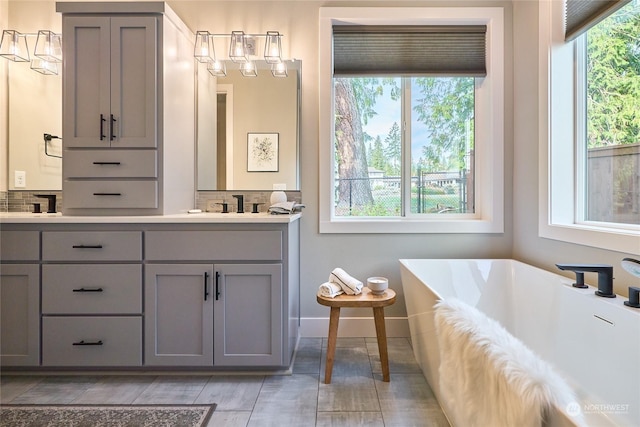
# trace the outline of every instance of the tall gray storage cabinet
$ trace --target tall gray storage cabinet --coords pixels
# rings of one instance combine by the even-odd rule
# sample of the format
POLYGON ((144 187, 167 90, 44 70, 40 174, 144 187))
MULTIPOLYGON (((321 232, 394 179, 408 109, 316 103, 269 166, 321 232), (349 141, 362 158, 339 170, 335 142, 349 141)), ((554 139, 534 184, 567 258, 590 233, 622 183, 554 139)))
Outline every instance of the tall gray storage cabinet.
POLYGON ((164 2, 72 3, 57 3, 57 11, 63 13, 64 66, 63 74, 63 212, 67 215, 157 215, 183 212, 194 206, 194 67, 192 34, 164 2))

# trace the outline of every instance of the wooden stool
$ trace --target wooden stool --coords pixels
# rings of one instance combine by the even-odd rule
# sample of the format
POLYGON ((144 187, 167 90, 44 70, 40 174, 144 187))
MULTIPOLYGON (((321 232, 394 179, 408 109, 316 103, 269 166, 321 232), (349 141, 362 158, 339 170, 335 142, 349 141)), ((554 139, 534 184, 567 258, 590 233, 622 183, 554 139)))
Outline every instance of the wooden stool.
POLYGON ((390 382, 389 365, 387 347, 387 342, 384 318, 384 307, 391 305, 396 301, 396 293, 391 289, 387 289, 383 294, 377 295, 373 294, 368 287, 364 287, 361 294, 357 295, 352 295, 342 294, 334 298, 325 297, 317 294, 317 303, 331 308, 325 376, 325 384, 329 384, 331 380, 336 344, 340 311, 340 307, 353 307, 357 308, 368 307, 373 308, 374 319, 382 369, 383 377, 383 381, 390 382))

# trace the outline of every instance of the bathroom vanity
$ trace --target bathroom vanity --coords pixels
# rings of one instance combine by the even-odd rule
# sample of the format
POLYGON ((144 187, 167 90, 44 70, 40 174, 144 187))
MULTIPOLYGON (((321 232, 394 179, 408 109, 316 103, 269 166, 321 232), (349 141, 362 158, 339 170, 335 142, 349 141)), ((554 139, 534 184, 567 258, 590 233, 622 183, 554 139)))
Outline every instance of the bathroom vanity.
POLYGON ((2 353, 0 357, 2 367, 28 367, 32 369, 160 369, 285 369, 290 365, 298 336, 299 318, 299 215, 239 214, 203 214, 186 215, 98 217, 74 217, 44 214, 0 214, 0 272, 2 283, 2 353))

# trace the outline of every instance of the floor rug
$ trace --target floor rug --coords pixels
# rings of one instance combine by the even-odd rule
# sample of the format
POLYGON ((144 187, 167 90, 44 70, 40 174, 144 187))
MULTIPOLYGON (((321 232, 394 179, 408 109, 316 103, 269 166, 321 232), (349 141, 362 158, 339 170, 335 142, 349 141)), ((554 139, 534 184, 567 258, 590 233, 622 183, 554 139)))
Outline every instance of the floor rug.
POLYGON ((90 427, 152 427, 199 427, 206 426, 217 404, 210 405, 4 405, 0 406, 0 426, 5 427, 55 427, 59 426, 90 427))

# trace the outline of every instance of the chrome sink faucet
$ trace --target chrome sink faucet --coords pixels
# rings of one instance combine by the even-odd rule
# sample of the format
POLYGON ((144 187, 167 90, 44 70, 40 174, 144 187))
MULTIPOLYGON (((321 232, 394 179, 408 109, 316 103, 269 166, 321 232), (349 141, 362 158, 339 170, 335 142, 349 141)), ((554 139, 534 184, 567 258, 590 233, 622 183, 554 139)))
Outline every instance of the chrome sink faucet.
POLYGON ((243 195, 233 195, 231 196, 237 199, 237 213, 244 213, 244 200, 243 195))
POLYGON ((594 292, 597 296, 609 298, 615 298, 616 294, 613 291, 613 266, 604 264, 555 264, 559 269, 576 272, 577 282, 574 286, 577 287, 584 287, 584 272, 594 272, 598 273, 598 290, 594 292))

